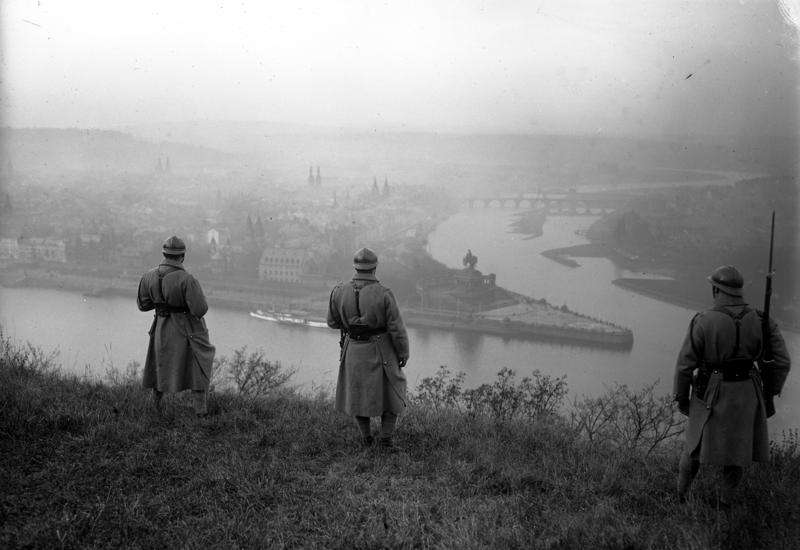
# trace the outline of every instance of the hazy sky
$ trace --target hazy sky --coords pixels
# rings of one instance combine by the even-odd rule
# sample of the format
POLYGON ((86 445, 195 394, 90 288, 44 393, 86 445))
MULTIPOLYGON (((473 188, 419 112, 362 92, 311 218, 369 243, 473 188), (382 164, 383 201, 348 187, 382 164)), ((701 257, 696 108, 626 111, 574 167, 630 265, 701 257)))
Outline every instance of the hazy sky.
POLYGON ((2 28, 2 123, 13 126, 107 127, 148 122, 212 119, 258 120, 367 128, 535 132, 792 134, 798 128, 798 44, 796 28, 786 20, 799 11, 796 0, 776 1, 696 0, 626 0, 388 1, 326 0, 299 2, 100 0, 96 1, 4 0, 0 9, 2 28))

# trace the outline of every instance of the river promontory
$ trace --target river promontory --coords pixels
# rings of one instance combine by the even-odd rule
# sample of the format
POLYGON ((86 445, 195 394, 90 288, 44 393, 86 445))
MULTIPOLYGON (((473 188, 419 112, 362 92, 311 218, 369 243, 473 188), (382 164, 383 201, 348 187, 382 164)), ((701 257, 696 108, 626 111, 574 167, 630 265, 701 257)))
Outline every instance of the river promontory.
MULTIPOLYGON (((796 284, 798 251, 795 237, 799 232, 797 216, 797 193, 791 178, 746 178, 732 185, 683 186, 655 188, 632 199, 625 206, 599 218, 584 232, 589 243, 548 250, 541 253, 552 260, 574 267, 580 263, 575 258, 605 257, 621 268, 634 273, 645 273, 647 277, 622 277, 615 281, 618 286, 667 302, 691 308, 702 308, 709 301, 705 278, 717 265, 735 264, 745 276, 745 293, 759 306, 762 298, 769 251, 769 229, 771 211, 776 211, 776 230, 774 256, 774 287, 773 314, 785 327, 800 327, 800 298, 796 284)), ((539 210, 520 215, 522 220, 531 220, 514 226, 520 232, 530 235, 523 229, 543 216, 539 210)))

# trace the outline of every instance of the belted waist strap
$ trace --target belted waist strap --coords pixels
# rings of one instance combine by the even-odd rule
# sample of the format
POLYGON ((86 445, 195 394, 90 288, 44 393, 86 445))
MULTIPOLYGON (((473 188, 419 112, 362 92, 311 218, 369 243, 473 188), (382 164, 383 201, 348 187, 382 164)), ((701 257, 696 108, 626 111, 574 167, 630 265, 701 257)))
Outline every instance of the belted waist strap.
POLYGON ((156 315, 160 317, 169 317, 173 313, 189 313, 189 309, 184 306, 173 306, 166 304, 157 304, 155 308, 156 315))
POLYGON ((386 333, 386 329, 380 329, 362 330, 354 331, 351 326, 351 330, 352 331, 348 332, 348 336, 351 340, 358 341, 369 341, 372 337, 381 335, 386 333))
POLYGON ((700 370, 707 376, 716 373, 721 373, 724 381, 740 381, 750 378, 751 372, 755 367, 752 359, 744 358, 738 358, 716 363, 704 363, 700 370))

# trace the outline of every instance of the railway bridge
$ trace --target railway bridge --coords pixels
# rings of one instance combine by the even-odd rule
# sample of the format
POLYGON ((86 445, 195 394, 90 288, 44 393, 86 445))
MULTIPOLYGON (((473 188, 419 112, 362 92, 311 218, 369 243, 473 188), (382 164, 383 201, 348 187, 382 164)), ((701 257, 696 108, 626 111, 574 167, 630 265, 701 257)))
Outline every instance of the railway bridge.
POLYGON ((596 192, 590 193, 568 192, 566 193, 546 193, 507 195, 491 195, 471 196, 463 199, 463 205, 470 209, 489 208, 511 208, 518 209, 523 208, 545 210, 548 214, 561 215, 590 215, 594 216, 607 214, 622 207, 635 195, 631 193, 607 192, 609 193, 596 192))

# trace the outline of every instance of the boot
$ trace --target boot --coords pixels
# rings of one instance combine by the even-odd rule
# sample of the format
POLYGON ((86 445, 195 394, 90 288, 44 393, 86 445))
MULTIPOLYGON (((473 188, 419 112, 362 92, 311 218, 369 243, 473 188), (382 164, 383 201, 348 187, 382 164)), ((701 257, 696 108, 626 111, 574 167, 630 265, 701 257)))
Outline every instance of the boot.
POLYGON ((720 494, 719 507, 722 510, 730 510, 734 494, 743 476, 743 468, 739 466, 731 465, 724 466, 722 471, 723 477, 722 489, 720 494))
POLYGON ((163 415, 163 402, 162 404, 163 393, 153 388, 152 399, 152 405, 154 413, 159 417, 163 415))
POLYGON ((197 418, 204 418, 208 416, 207 405, 207 392, 203 390, 192 390, 193 395, 194 407, 197 418))
POLYGON ((381 416, 381 427, 379 441, 379 446, 381 450, 392 453, 396 453, 399 449, 394 445, 392 436, 395 429, 397 418, 397 414, 390 411, 384 411, 381 416))
POLYGON ((677 493, 679 502, 683 503, 686 501, 690 487, 699 470, 699 460, 693 459, 688 453, 684 453, 681 458, 679 466, 679 473, 677 483, 677 493))
POLYGON ((356 416, 355 418, 360 430, 362 438, 361 439, 362 445, 364 448, 368 448, 372 446, 374 442, 374 438, 371 434, 370 418, 362 416, 356 416))
POLYGON ((687 497, 691 484, 693 480, 693 476, 688 471, 680 470, 679 473, 677 483, 677 493, 678 499, 680 503, 686 503, 687 497))

